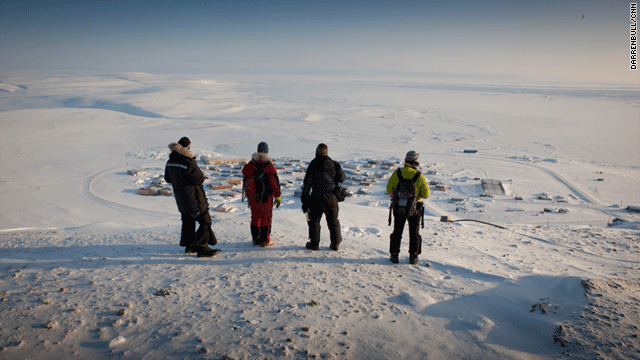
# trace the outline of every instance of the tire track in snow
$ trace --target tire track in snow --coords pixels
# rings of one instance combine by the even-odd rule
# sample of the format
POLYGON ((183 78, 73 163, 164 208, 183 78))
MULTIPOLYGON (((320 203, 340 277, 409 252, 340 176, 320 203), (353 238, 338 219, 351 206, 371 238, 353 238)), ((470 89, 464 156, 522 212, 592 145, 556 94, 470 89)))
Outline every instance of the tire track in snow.
POLYGON ((600 200, 590 194, 579 186, 555 171, 539 165, 523 163, 515 161, 509 160, 503 160, 524 166, 528 166, 533 167, 542 171, 548 174, 564 185, 572 191, 576 196, 580 197, 584 201, 592 203, 598 207, 603 208, 607 206, 600 200))
MULTIPOLYGON (((510 163, 519 166, 526 166, 535 168, 546 173, 564 185, 569 189, 577 196, 583 200, 594 205, 604 212, 605 204, 600 200, 570 180, 555 171, 542 166, 529 163, 525 163, 521 161, 517 161, 491 156, 476 154, 475 157, 510 163)), ((453 154, 440 154, 450 156, 453 154)), ((485 176, 489 177, 485 170, 485 176)), ((458 156, 454 156, 454 158, 459 158, 458 156)))
POLYGON ((98 203, 106 207, 131 213, 140 215, 157 216, 173 216, 176 214, 169 214, 169 213, 145 209, 127 205, 118 203, 95 195, 91 190, 91 184, 96 178, 108 172, 126 168, 127 167, 117 167, 119 168, 106 169, 93 174, 83 179, 78 185, 79 193, 88 199, 98 203))

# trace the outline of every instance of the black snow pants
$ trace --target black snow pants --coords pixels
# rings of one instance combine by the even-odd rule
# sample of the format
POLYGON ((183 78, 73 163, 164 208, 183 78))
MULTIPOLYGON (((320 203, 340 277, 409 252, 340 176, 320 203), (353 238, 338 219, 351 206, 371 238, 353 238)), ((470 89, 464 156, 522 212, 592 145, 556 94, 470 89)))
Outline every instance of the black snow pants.
POLYGON ((212 221, 209 212, 205 211, 195 218, 188 214, 181 213, 182 224, 180 246, 187 247, 194 247, 210 245, 213 246, 217 244, 217 240, 212 230, 212 221), (199 226, 196 232, 196 221, 199 225, 199 226))
POLYGON ((309 240, 313 246, 318 246, 320 241, 320 236, 321 228, 320 224, 323 214, 325 215, 328 228, 329 228, 331 244, 332 246, 339 245, 342 241, 340 223, 338 218, 339 212, 339 208, 338 201, 335 195, 331 194, 325 195, 312 195, 308 202, 309 219, 308 223, 309 227, 309 240))
MULTIPOLYGON (((400 210, 393 210, 394 220, 394 230, 390 236, 390 254, 399 254, 402 236, 406 221, 409 225, 409 253, 417 255, 421 253, 422 238, 419 232, 420 221, 422 216, 419 208, 418 215, 412 216, 407 216, 400 210)), ((418 203, 418 207, 422 205, 422 203, 418 203)))

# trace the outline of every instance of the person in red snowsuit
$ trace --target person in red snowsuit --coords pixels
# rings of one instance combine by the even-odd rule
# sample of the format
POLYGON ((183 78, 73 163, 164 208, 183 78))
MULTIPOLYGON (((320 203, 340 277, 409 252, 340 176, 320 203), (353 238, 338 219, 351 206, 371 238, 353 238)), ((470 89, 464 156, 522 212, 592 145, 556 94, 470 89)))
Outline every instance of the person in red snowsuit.
POLYGON ((270 238, 272 219, 273 206, 279 207, 281 203, 281 194, 278 175, 272 160, 268 155, 268 146, 265 142, 261 142, 258 146, 257 152, 253 154, 250 162, 243 167, 243 188, 248 199, 248 203, 251 210, 251 232, 253 244, 265 247, 273 245, 274 241, 270 238))

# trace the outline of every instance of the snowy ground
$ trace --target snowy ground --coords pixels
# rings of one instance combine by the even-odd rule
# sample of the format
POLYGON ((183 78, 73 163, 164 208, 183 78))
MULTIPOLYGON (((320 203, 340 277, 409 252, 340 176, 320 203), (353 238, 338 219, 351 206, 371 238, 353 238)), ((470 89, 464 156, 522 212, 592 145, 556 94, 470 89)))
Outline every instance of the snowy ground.
MULTIPOLYGON (((0 357, 10 359, 37 358, 139 358, 257 359, 272 358, 375 359, 518 359, 579 358, 632 359, 640 356, 640 257, 640 215, 626 208, 640 205, 639 92, 638 88, 475 84, 437 80, 312 77, 225 76, 196 78, 129 73, 95 74, 7 72, 0 74, 0 330, 0 357), (210 260, 183 254, 178 244, 180 221, 173 196, 140 196, 137 191, 161 177, 168 154, 167 144, 187 135, 197 156, 211 159, 249 158, 260 141, 268 142, 283 182, 283 206, 274 212, 274 248, 253 248, 249 236, 249 212, 236 189, 207 190, 222 255, 210 260), (348 168, 358 166, 347 186, 354 195, 341 204, 340 215, 344 240, 339 252, 330 252, 326 226, 320 252, 305 251, 307 228, 296 193, 306 165, 320 141, 329 145, 329 154, 348 168), (423 250, 419 266, 408 265, 407 242, 403 241, 400 265, 388 261, 388 199, 383 190, 392 169, 383 169, 383 163, 399 163, 408 150, 418 150, 426 178, 434 183, 425 218, 423 250), (507 194, 482 196, 481 179, 501 180, 507 194), (212 211, 223 203, 234 208, 228 213, 212 211), (127 170, 145 170, 147 175, 131 176, 127 170), (443 215, 455 222, 440 222, 443 215)), ((210 166, 201 162, 212 184, 237 178, 237 165, 210 166)))

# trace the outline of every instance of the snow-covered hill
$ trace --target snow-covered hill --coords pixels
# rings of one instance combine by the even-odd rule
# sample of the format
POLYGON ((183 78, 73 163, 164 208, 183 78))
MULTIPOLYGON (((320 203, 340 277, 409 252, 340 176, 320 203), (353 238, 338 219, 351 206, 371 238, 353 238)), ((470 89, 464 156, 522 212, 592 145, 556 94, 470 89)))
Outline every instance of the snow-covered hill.
POLYGON ((606 96, 562 87, 543 97, 545 88, 448 85, 402 80, 312 77, 216 77, 201 79, 132 73, 87 75, 3 72, 0 103, 0 357, 10 359, 36 358, 221 358, 426 359, 450 358, 517 359, 580 358, 631 359, 639 357, 640 215, 625 209, 640 202, 637 121, 638 102, 629 97, 629 89, 606 89, 606 96), (180 221, 173 196, 141 196, 138 190, 160 180, 168 154, 167 144, 187 135, 208 177, 207 191, 221 255, 208 260, 184 254, 178 245, 180 221), (319 252, 306 251, 307 227, 296 192, 318 142, 329 145, 329 154, 348 168, 350 197, 340 207, 343 241, 339 252, 330 251, 326 226, 319 252), (408 242, 403 240, 400 264, 389 263, 388 197, 384 190, 388 176, 408 150, 417 150, 432 191, 425 218, 420 265, 408 265, 408 242), (273 247, 264 249, 251 246, 248 210, 238 187, 215 191, 209 186, 237 177, 238 164, 205 164, 206 159, 249 158, 260 141, 267 141, 280 169, 284 205, 274 211, 273 247), (506 195, 483 194, 481 180, 499 180, 506 195), (222 203, 233 207, 230 212, 213 211, 222 203), (141 170, 140 176, 131 176, 128 170, 141 170))

